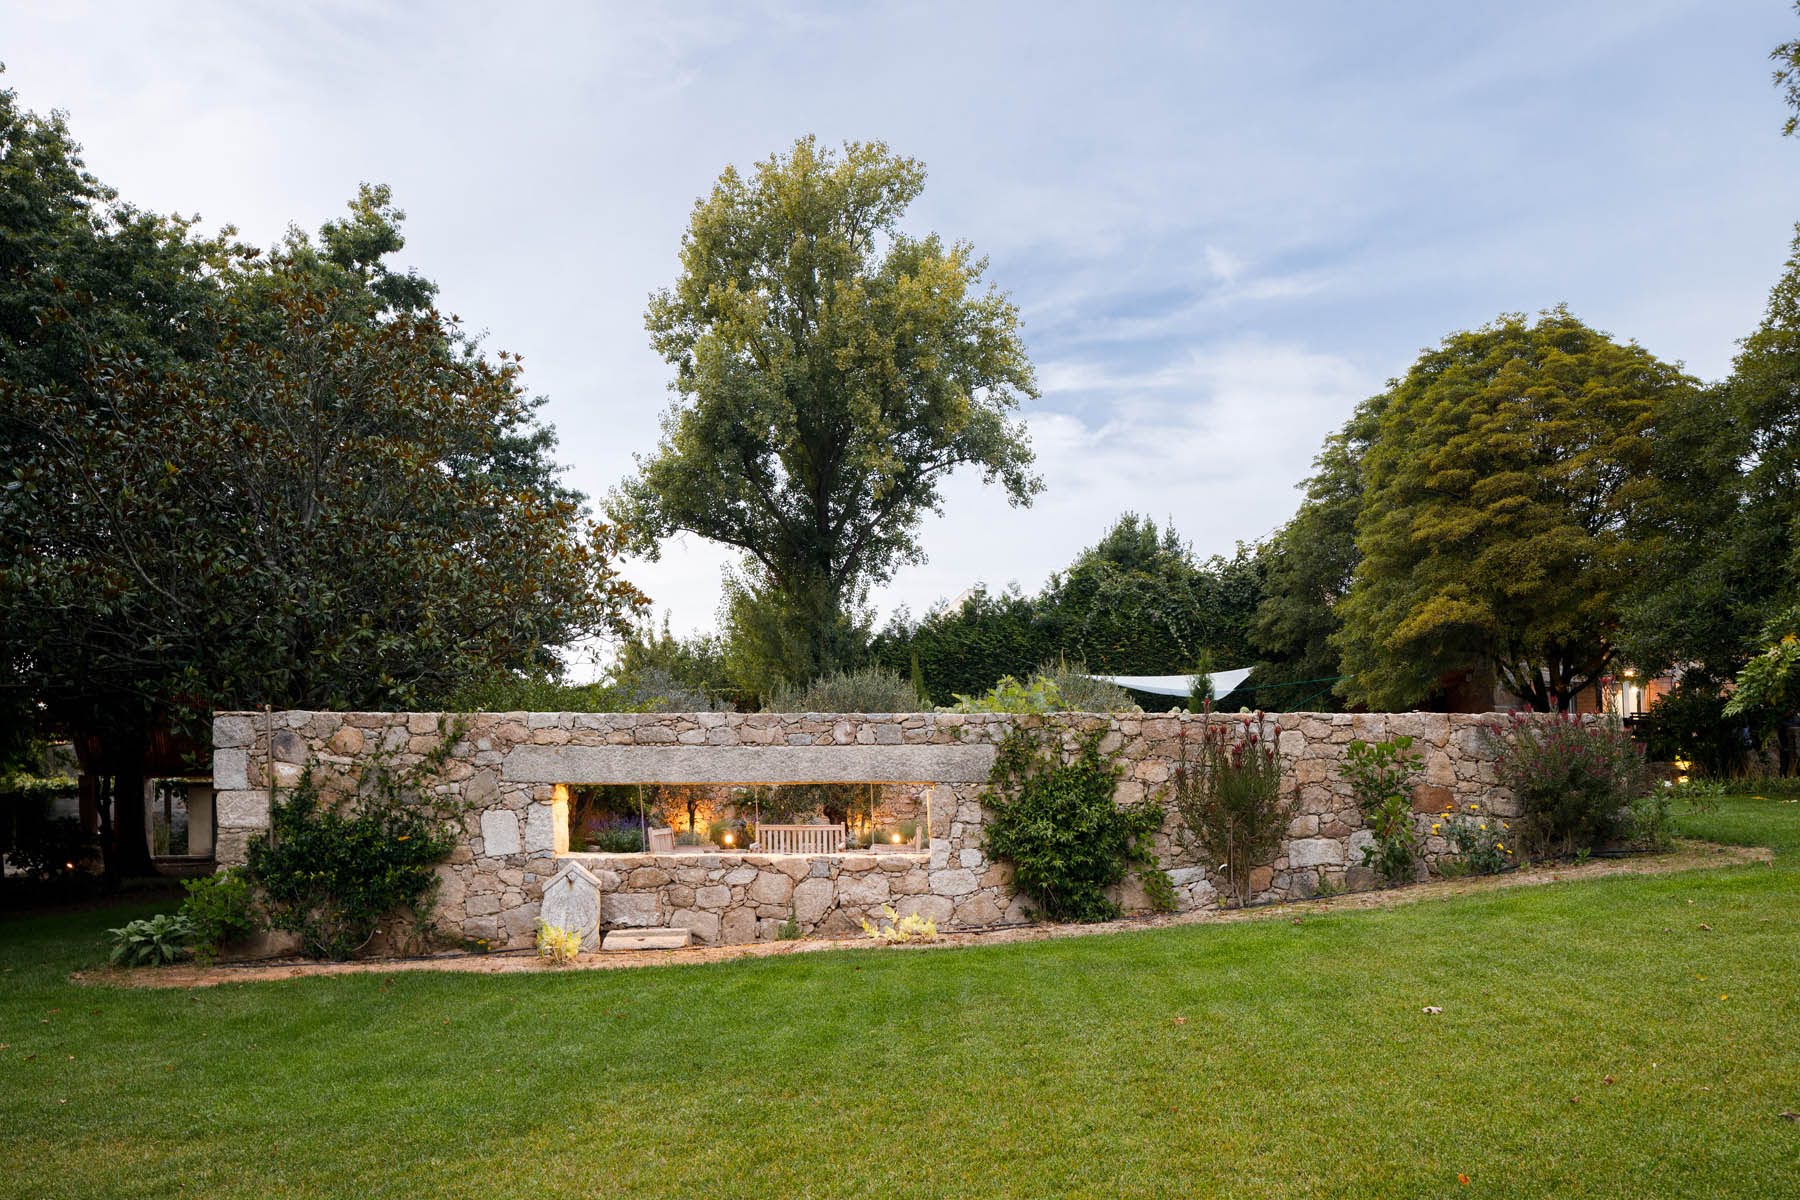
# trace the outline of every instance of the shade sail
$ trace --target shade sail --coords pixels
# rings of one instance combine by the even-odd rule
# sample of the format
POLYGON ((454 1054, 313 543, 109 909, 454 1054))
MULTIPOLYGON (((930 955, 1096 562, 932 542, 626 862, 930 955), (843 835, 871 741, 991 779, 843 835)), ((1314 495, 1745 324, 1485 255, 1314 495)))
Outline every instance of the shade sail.
MULTIPOLYGON (((1185 697, 1191 695, 1196 675, 1179 675, 1138 676, 1134 675, 1091 675, 1087 677, 1112 683, 1133 691, 1162 696, 1185 697)), ((1212 685, 1212 695, 1216 698, 1223 698, 1243 683, 1251 673, 1251 668, 1212 672, 1208 677, 1212 685)))

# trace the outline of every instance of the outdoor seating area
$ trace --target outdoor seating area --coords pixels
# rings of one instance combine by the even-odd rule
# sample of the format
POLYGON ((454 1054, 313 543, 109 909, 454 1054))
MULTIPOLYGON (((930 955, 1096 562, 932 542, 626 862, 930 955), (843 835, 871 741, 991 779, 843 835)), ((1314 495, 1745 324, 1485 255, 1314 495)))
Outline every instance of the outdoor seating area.
POLYGON ((852 853, 922 852, 929 847, 928 788, 914 783, 868 782, 819 784, 722 784, 666 783, 611 785, 561 785, 568 812, 568 846, 571 853, 682 855, 733 853, 813 856, 852 853))

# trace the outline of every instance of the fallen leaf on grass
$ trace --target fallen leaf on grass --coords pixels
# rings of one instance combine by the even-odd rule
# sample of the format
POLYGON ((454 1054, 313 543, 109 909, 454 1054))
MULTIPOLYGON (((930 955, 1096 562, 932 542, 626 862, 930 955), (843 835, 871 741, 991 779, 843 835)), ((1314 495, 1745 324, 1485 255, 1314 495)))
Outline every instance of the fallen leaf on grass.
POLYGON ((1460 1185, 1466 1186, 1470 1184, 1470 1177, 1465 1173, 1458 1173, 1457 1180, 1460 1185))
POLYGON ((1188 1023, 1188 1019, 1183 1016, 1175 1016, 1172 1023, 1178 1026, 1183 1026, 1188 1023))
POLYGON ((1778 1115, 1781 1119, 1798 1122, 1800 1122, 1800 1112, 1786 1111, 1778 1115))
POLYGON ((1609 1074, 1604 1077, 1602 1082, 1606 1085, 1611 1085, 1615 1083, 1615 1080, 1613 1076, 1609 1074))
POLYGON ((1712 931, 1712 927, 1708 924, 1704 923, 1700 923, 1697 927, 1699 931, 1705 931, 1709 932, 1712 931))
POLYGON ((1443 1013, 1443 1009, 1439 1006, 1424 1006, 1421 1011, 1426 1014, 1434 1015, 1443 1013))

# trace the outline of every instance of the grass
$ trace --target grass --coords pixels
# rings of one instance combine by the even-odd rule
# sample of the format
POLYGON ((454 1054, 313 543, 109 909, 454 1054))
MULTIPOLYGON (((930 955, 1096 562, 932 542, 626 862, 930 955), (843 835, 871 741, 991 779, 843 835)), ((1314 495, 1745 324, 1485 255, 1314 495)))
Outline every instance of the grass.
POLYGON ((1779 1114, 1800 1110, 1800 805, 1742 799, 1685 822, 1695 835, 1776 847, 1776 865, 1495 891, 1388 910, 956 950, 821 953, 660 970, 482 976, 407 972, 170 991, 76 987, 66 973, 103 957, 102 930, 137 911, 64 915, 0 922, 0 1196, 885 1196, 1768 1196, 1793 1193, 1800 1124, 1779 1114))

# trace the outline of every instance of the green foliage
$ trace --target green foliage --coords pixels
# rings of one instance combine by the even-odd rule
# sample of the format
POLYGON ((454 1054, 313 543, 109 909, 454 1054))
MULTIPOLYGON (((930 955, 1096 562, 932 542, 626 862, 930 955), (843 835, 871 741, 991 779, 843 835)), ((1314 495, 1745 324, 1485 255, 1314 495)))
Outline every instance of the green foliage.
MULTIPOLYGON (((1784 100, 1789 111, 1782 127, 1783 136, 1794 136, 1800 132, 1800 38, 1781 44, 1771 51, 1769 57, 1776 65, 1773 75, 1774 84, 1782 91, 1784 100)), ((1800 4, 1796 4, 1796 10, 1800 12, 1800 4)))
POLYGON ((1619 344, 1557 307, 1532 320, 1510 314, 1477 331, 1453 334, 1423 356, 1383 399, 1376 434, 1361 462, 1363 493, 1356 524, 1359 559, 1350 591, 1339 606, 1344 626, 1336 635, 1348 697, 1374 708, 1407 708, 1427 695, 1445 672, 1489 665, 1510 691, 1541 710, 1558 710, 1607 672, 1617 651, 1612 637, 1622 596, 1634 577, 1626 517, 1655 487, 1648 474, 1652 420, 1659 401, 1694 387, 1693 380, 1634 345, 1619 344))
POLYGON ((682 271, 674 286, 652 297, 646 320, 655 349, 674 367, 681 400, 669 411, 660 447, 613 496, 608 509, 652 556, 660 539, 683 530, 741 549, 755 567, 747 592, 756 598, 758 656, 792 681, 857 664, 843 659, 842 633, 869 586, 923 555, 916 537, 924 514, 939 504, 942 478, 959 467, 974 466, 1023 504, 1042 486, 1030 473, 1031 450, 1013 411, 1037 390, 1012 303, 981 280, 986 264, 965 244, 903 234, 898 220, 923 187, 923 166, 876 143, 849 143, 838 154, 807 137, 744 176, 729 168, 694 209, 681 249, 682 271))
POLYGON ((1153 866, 1139 867, 1137 873, 1152 911, 1161 914, 1175 913, 1178 907, 1178 899, 1172 879, 1166 870, 1153 866))
POLYGON ((635 712, 652 710, 641 695, 634 689, 610 682, 570 683, 551 671, 495 673, 459 686, 445 701, 445 710, 461 712, 635 712))
POLYGON ((1266 737, 1260 713, 1256 719, 1206 720, 1200 727, 1198 739, 1190 739, 1187 722, 1181 728, 1182 757, 1174 780, 1173 797, 1187 840, 1210 869, 1219 863, 1232 900, 1241 908, 1253 898, 1251 876, 1254 869, 1268 863, 1282 843, 1291 817, 1292 802, 1283 796, 1278 723, 1266 737))
POLYGON ((1056 735, 1038 726, 1019 725, 1007 733, 998 749, 995 765, 981 799, 988 812, 985 832, 988 855, 1015 866, 1014 886, 1033 902, 1040 915, 1053 920, 1096 921, 1115 917, 1119 910, 1104 890, 1123 881, 1130 867, 1150 864, 1150 840, 1163 821, 1163 808, 1151 800, 1123 806, 1114 802, 1114 791, 1123 771, 1111 757, 1101 753, 1099 731, 1082 736, 1073 755, 1065 756, 1056 735))
POLYGON ((849 671, 835 672, 815 680, 804 688, 786 686, 779 688, 766 699, 764 709, 773 712, 872 713, 900 713, 921 711, 921 706, 912 683, 894 671, 882 667, 872 666, 849 671))
POLYGON ((113 943, 109 961, 115 965, 128 966, 160 966, 169 964, 187 955, 196 937, 196 929, 184 915, 164 913, 147 919, 135 920, 122 927, 109 930, 113 943))
POLYGON ((1002 676, 1028 674, 1033 665, 1055 655, 1048 633, 1038 621, 1038 603, 1012 588, 997 594, 977 586, 957 607, 939 606, 915 623, 903 609, 876 637, 870 650, 877 661, 895 669, 917 663, 933 704, 950 704, 958 694, 977 694, 993 686, 1002 676))
POLYGON ((1657 698, 1636 728, 1637 735, 1644 741, 1648 758, 1658 762, 1684 761, 1692 764, 1691 773, 1723 779, 1742 773, 1746 766, 1749 748, 1744 738, 1744 719, 1727 715, 1728 698, 1721 690, 1689 677, 1673 690, 1657 698))
POLYGON ((1736 717, 1761 711, 1784 714, 1800 711, 1800 605, 1795 605, 1771 621, 1762 631, 1763 649, 1747 662, 1737 677, 1736 685, 1722 711, 1726 717, 1736 717))
POLYGON ((184 881, 186 895, 180 914, 192 925, 195 954, 203 960, 213 959, 224 943, 245 937, 263 927, 257 911, 252 888, 246 872, 236 869, 224 869, 210 875, 184 881))
POLYGON ((1210 712, 1212 702, 1217 698, 1214 694, 1214 688, 1210 677, 1215 669, 1212 654, 1203 650, 1192 666, 1193 679, 1188 698, 1188 711, 1192 714, 1200 714, 1210 712))
POLYGON ((1304 484, 1304 497, 1294 517, 1271 539, 1257 549, 1265 578, 1264 594, 1255 612, 1250 638, 1263 657, 1256 667, 1257 700, 1263 707, 1330 709, 1340 706, 1330 680, 1341 674, 1340 656, 1333 639, 1342 625, 1339 603, 1348 594, 1359 557, 1356 545, 1356 523, 1363 496, 1361 462, 1375 436, 1386 397, 1377 396, 1362 402, 1343 428, 1329 437, 1314 464, 1314 473, 1304 484))
POLYGON ((1392 886, 1407 882, 1415 876, 1422 842, 1412 815, 1410 795, 1411 782, 1423 765, 1423 756, 1411 750, 1415 740, 1407 734, 1375 743, 1353 740, 1348 746, 1338 774, 1350 786, 1364 820, 1376 841, 1363 849, 1364 863, 1392 886))
POLYGON ((251 844, 246 876, 262 897, 272 928, 298 934, 308 955, 334 959, 347 959, 367 945, 385 923, 393 941, 418 932, 428 920, 439 883, 435 867, 454 849, 460 830, 454 805, 433 786, 461 731, 454 723, 442 728, 440 745, 416 767, 402 773, 378 758, 363 771, 353 795, 328 804, 310 767, 295 786, 272 806, 270 838, 251 844))
POLYGON ((0 685, 41 705, 43 719, 97 742, 102 769, 130 783, 154 730, 201 724, 215 707, 430 708, 471 676, 545 668, 556 645, 616 629, 641 599, 613 570, 621 534, 588 521, 580 496, 559 483, 553 442, 510 354, 487 355, 450 320, 428 309, 432 285, 382 262, 404 244, 386 188, 364 187, 343 220, 327 223, 316 240, 296 231, 269 254, 194 234, 191 223, 130 210, 82 170, 60 118, 34 118, 0 94, 0 171, 6 175, 0 225, 0 482, 0 685))
POLYGON ((790 911, 786 919, 776 929, 776 940, 785 941, 798 940, 803 936, 797 918, 797 910, 794 905, 790 905, 790 911))
POLYGON ((1359 739, 1350 741, 1338 774, 1350 787, 1360 809, 1365 815, 1384 802, 1395 797, 1408 799, 1412 780, 1424 766, 1423 755, 1412 750, 1416 740, 1409 735, 1399 735, 1381 742, 1371 743, 1359 739))
MULTIPOLYGON (((1105 686, 1066 680, 1067 665, 1108 674, 1164 674, 1187 669, 1203 655, 1234 664, 1252 660, 1248 629, 1262 595, 1262 564, 1250 550, 1240 547, 1234 557, 1199 560, 1176 532, 1128 512, 1093 546, 1085 550, 1036 597, 1026 597, 1015 588, 996 594, 977 588, 955 608, 938 607, 917 622, 900 612, 875 639, 871 652, 879 663, 906 670, 916 658, 938 704, 990 689, 1002 676, 1025 677, 1033 670, 1064 682, 1064 693, 1105 686)), ((1131 706, 1108 690, 1069 704, 1082 711, 1118 711, 1131 706)))
POLYGON ((1458 814, 1452 810, 1444 813, 1432 826, 1432 834, 1443 836, 1450 845, 1452 856, 1439 861, 1439 872, 1449 878, 1471 875, 1491 875, 1513 868, 1517 863, 1516 849, 1509 843, 1510 824, 1497 819, 1476 814, 1458 814))
POLYGON ((1581 719, 1565 714, 1542 719, 1514 713, 1506 723, 1488 728, 1488 737, 1496 752, 1495 769, 1498 782, 1514 794, 1522 809, 1517 825, 1524 850, 1534 857, 1572 854, 1605 845, 1628 831, 1628 809, 1657 786, 1640 747, 1614 723, 1581 719))
POLYGON ((1113 683, 1091 677, 1087 664, 1077 661, 1072 663, 1061 658, 1040 665, 1033 675, 1034 682, 1040 680, 1055 688, 1062 710, 1076 712, 1115 713, 1140 711, 1129 692, 1113 683))
POLYGON ((1042 676, 1034 676, 1027 684, 1009 675, 1002 677, 987 693, 977 696, 958 695, 949 711, 959 713, 989 713, 1042 714, 1066 710, 1057 682, 1042 676))
POLYGON ((1085 550, 1066 571, 1053 576, 1038 602, 1039 616, 1049 642, 1062 655, 1109 674, 1162 674, 1184 669, 1205 653, 1233 664, 1253 659, 1248 630, 1262 596, 1262 566, 1248 548, 1239 546, 1234 557, 1199 560, 1172 526, 1159 530, 1155 522, 1127 512, 1094 547, 1085 550))
POLYGON ((1675 824, 1672 795, 1667 787, 1650 787, 1629 801, 1624 822, 1625 836, 1637 847, 1648 850, 1661 850, 1670 848, 1674 842, 1673 832, 1675 824))

